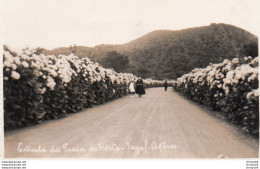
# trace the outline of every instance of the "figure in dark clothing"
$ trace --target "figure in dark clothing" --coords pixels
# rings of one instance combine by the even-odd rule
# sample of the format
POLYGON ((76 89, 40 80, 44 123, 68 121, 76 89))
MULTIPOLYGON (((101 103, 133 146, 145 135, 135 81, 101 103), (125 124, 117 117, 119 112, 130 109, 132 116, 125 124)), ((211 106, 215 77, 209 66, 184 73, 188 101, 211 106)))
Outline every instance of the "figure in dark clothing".
POLYGON ((141 95, 145 94, 145 91, 143 85, 143 80, 140 78, 139 78, 136 83, 136 92, 140 98, 141 96, 141 95))
POLYGON ((166 92, 167 90, 168 84, 167 83, 167 79, 164 84, 165 90, 166 92))

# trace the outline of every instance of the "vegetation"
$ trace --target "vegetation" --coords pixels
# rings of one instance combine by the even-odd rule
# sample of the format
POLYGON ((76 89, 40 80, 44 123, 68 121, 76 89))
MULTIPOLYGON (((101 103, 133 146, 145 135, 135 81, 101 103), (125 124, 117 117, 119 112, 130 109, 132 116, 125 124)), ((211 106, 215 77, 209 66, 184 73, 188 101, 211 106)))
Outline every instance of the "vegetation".
POLYGON ((115 70, 117 72, 125 72, 125 71, 127 68, 129 61, 128 57, 115 51, 110 51, 112 52, 108 52, 106 57, 103 57, 99 62, 100 64, 106 68, 111 68, 115 70))
MULTIPOLYGON (((116 51, 116 52, 128 57, 129 61, 127 68, 121 71, 123 71, 135 74, 144 78, 153 77, 157 79, 162 79, 166 78, 171 79, 175 79, 180 76, 191 71, 195 68, 207 66, 210 63, 219 63, 226 59, 231 59, 236 57, 241 58, 245 56, 250 56, 254 57, 258 55, 258 40, 256 36, 240 28, 231 25, 223 24, 212 24, 209 26, 198 27, 175 31, 167 30, 156 30, 128 43, 120 45, 99 45, 93 48, 78 46, 75 55, 82 57, 89 57, 92 61, 103 62, 107 56, 109 52, 116 51)), ((68 48, 60 48, 52 50, 46 50, 42 52, 46 54, 64 54, 69 55, 72 51, 68 48)), ((108 65, 109 67, 113 66, 114 70, 120 64, 116 62, 114 66, 113 64, 108 65)))
POLYGON ((252 57, 245 57, 239 59, 235 57, 232 61, 226 60, 222 63, 210 65, 205 68, 201 69, 195 69, 191 72, 177 79, 173 86, 175 90, 181 93, 185 96, 201 104, 211 107, 215 110, 219 112, 221 116, 227 119, 236 124, 243 126, 243 130, 258 136, 259 130, 259 86, 258 74, 259 76, 258 67, 258 57, 252 59, 252 57))
MULTIPOLYGON (((128 94, 128 86, 131 81, 136 81, 137 77, 129 73, 117 73, 111 69, 106 69, 91 61, 87 57, 79 58, 73 54, 67 56, 65 55, 57 55, 59 56, 38 54, 41 49, 38 48, 33 50, 28 49, 24 49, 22 53, 17 53, 4 46, 3 62, 4 88, 4 120, 5 130, 38 124, 46 120, 59 118, 64 116, 69 113, 75 113, 95 105, 101 104, 128 94)), ((150 79, 144 79, 144 83, 146 87, 162 86, 163 82, 150 79)), ((124 62, 125 57, 118 55, 117 56, 122 57, 124 62)))

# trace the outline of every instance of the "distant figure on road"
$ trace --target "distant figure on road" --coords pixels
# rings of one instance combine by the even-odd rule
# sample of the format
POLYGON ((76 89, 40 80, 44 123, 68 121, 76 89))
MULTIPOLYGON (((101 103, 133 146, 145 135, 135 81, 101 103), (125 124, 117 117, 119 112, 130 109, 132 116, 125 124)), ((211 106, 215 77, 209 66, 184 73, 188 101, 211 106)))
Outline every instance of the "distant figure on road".
POLYGON ((167 90, 168 84, 167 83, 167 79, 164 84, 165 90, 166 92, 167 90))
POLYGON ((141 96, 141 95, 145 94, 145 91, 143 85, 143 80, 140 78, 139 78, 136 83, 136 92, 140 98, 141 96))
POLYGON ((134 81, 131 81, 129 85, 129 90, 132 98, 134 96, 135 92, 135 90, 134 81))

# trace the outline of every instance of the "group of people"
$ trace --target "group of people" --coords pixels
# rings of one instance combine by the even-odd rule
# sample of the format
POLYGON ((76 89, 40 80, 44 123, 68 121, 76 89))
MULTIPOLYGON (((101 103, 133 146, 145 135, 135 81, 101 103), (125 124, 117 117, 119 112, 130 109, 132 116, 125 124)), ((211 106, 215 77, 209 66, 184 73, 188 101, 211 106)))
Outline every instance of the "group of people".
MULTIPOLYGON (((144 88, 143 85, 143 81, 140 77, 136 82, 136 83, 135 85, 134 81, 131 81, 129 85, 129 90, 132 98, 133 97, 134 97, 135 92, 137 95, 138 93, 139 98, 144 94, 146 93, 144 88)), ((168 87, 167 83, 167 79, 164 84, 165 90, 166 91, 167 91, 167 87, 168 87)))
POLYGON ((143 86, 143 81, 140 77, 136 82, 136 87, 134 81, 131 81, 129 86, 129 90, 131 95, 132 98, 136 92, 137 93, 139 97, 140 98, 144 93, 145 95, 145 90, 143 86))

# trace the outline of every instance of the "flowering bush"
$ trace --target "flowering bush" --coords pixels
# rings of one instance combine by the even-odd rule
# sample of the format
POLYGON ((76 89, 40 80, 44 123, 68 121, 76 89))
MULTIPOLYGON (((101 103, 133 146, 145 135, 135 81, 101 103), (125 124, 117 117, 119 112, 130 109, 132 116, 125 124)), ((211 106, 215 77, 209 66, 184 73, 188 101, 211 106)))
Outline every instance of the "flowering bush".
MULTIPOLYGON (((74 113, 95 105, 101 104, 122 96, 128 94, 128 85, 131 80, 135 81, 137 77, 128 73, 117 73, 110 69, 105 69, 98 64, 91 61, 87 58, 79 58, 72 54, 68 56, 62 55, 57 56, 51 55, 35 54, 35 51, 31 50, 27 50, 15 53, 5 46, 4 49, 3 59, 4 79, 4 108, 5 112, 4 116, 5 120, 5 129, 9 129, 37 124, 38 124, 45 120, 59 118, 69 113, 74 113)), ((162 82, 154 80, 148 79, 143 81, 147 87, 158 86, 162 82)))
POLYGON ((236 58, 231 61, 226 59, 223 63, 217 64, 212 64, 205 68, 195 69, 188 74, 186 74, 179 78, 173 84, 174 90, 180 92, 187 97, 197 102, 211 107, 215 110, 222 112, 222 115, 234 123, 242 125, 244 131, 249 132, 254 134, 258 134, 259 122, 259 109, 258 76, 258 57, 254 58, 250 57, 246 57, 241 59, 236 58))

